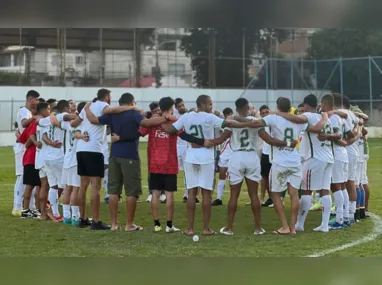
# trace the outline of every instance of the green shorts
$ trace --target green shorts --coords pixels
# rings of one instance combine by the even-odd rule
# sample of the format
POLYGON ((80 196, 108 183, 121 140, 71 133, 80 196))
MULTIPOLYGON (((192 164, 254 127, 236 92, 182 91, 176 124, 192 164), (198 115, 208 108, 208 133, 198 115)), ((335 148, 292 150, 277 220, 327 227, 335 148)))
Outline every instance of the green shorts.
POLYGON ((124 187, 126 196, 138 196, 142 195, 141 175, 140 160, 135 160, 123 158, 118 158, 112 157, 109 159, 108 184, 108 193, 112 195, 122 195, 122 187, 124 187))

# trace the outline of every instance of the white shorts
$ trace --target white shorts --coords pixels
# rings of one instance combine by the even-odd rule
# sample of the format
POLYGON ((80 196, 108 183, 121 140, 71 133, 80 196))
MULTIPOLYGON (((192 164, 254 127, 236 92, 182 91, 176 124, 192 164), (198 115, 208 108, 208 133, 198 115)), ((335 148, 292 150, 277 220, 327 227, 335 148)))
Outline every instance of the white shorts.
POLYGON ((47 177, 46 168, 45 166, 39 169, 39 176, 40 178, 44 178, 47 177))
POLYGON ((64 185, 61 184, 61 180, 63 168, 63 158, 62 160, 52 161, 45 161, 46 166, 45 169, 47 176, 48 182, 50 186, 50 187, 55 186, 56 186, 57 184, 58 188, 63 188, 64 185))
POLYGON ((287 167, 275 164, 272 165, 270 172, 270 192, 282 192, 288 189, 288 182, 293 188, 300 189, 302 171, 301 166, 291 167, 287 167))
POLYGON ((357 166, 358 160, 356 156, 349 154, 348 157, 349 161, 348 168, 348 181, 356 181, 357 175, 357 166))
POLYGON ((184 170, 184 166, 186 154, 188 146, 186 145, 180 145, 182 146, 177 146, 177 152, 178 162, 178 166, 179 170, 184 170))
POLYGON ((344 183, 347 181, 347 175, 348 163, 346 163, 341 161, 335 160, 333 165, 332 172, 332 182, 333 184, 344 183))
POLYGON ((194 164, 185 162, 184 165, 185 176, 187 188, 190 189, 200 187, 207 190, 213 190, 213 185, 215 173, 215 163, 203 164, 194 164))
POLYGON ((77 166, 74 166, 68 169, 63 169, 61 183, 62 186, 66 185, 67 186, 80 187, 80 177, 77 173, 77 166))
POLYGON ((332 173, 333 163, 327 163, 314 158, 310 158, 305 161, 303 168, 302 175, 302 182, 301 186, 302 190, 318 191, 323 190, 331 190, 332 173))
POLYGON ((230 157, 228 164, 228 176, 230 185, 236 185, 242 182, 246 178, 259 183, 261 180, 261 170, 259 157, 257 152, 245 152, 239 151, 237 152, 233 152, 230 157))

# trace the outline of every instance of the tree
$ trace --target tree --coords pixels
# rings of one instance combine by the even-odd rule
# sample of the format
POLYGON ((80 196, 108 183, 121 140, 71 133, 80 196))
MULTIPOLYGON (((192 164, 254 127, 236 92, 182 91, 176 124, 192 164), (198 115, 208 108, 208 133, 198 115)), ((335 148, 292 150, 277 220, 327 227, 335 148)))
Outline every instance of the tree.
POLYGON ((182 38, 181 49, 184 50, 187 56, 191 57, 191 64, 192 68, 196 73, 194 79, 199 87, 209 87, 209 59, 210 45, 215 34, 216 45, 215 52, 216 64, 215 68, 216 76, 216 87, 227 87, 234 88, 241 87, 249 83, 248 72, 248 67, 252 62, 253 54, 258 54, 269 55, 269 38, 275 35, 281 39, 286 37, 287 31, 282 30, 278 33, 271 29, 239 28, 193 28, 190 35, 182 38), (243 68, 243 42, 245 42, 244 47, 244 71, 243 68))
MULTIPOLYGON (((338 69, 334 70, 335 65, 340 62, 340 58, 355 58, 373 56, 382 56, 382 31, 378 30, 342 29, 325 29, 317 32, 313 34, 310 40, 310 47, 308 50, 308 59, 317 59, 318 64, 317 73, 317 77, 318 89, 329 89, 334 92, 341 92, 340 64, 336 65, 338 69), (333 59, 333 62, 329 63, 320 62, 319 59, 333 59), (333 71, 332 80, 329 79, 333 71)), ((369 99, 369 61, 366 59, 342 60, 342 79, 343 93, 351 99, 369 99)), ((372 82, 373 94, 382 94, 382 76, 372 63, 372 82)), ((381 59, 375 59, 382 69, 381 59)))

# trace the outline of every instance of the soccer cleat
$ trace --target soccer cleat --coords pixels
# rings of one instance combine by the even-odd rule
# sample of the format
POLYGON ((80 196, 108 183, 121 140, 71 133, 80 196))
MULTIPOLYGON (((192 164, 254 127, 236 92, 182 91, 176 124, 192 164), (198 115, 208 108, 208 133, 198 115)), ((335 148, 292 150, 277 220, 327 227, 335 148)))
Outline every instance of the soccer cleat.
POLYGON ((24 210, 22 210, 21 217, 22 218, 33 218, 34 216, 30 210, 28 209, 24 210))
POLYGON ((72 224, 72 219, 70 218, 64 218, 63 223, 63 224, 70 225, 72 224))
POLYGON ((324 228, 321 226, 318 227, 314 229, 312 229, 316 232, 322 232, 326 233, 329 232, 329 228, 324 228))
POLYGON ((154 232, 158 232, 162 231, 162 230, 161 226, 154 226, 154 232))
POLYGON ((214 200, 211 204, 213 206, 222 206, 222 200, 218 199, 214 200))
POLYGON ((91 230, 110 230, 111 228, 111 226, 105 224, 101 221, 95 222, 96 221, 92 221, 91 226, 91 230))
POLYGON ((336 230, 343 229, 344 227, 344 225, 337 222, 334 223, 330 225, 329 224, 329 229, 332 230, 336 230))
POLYGON ((309 209, 312 211, 317 211, 322 210, 322 205, 320 203, 316 203, 309 209))
POLYGON ((33 216, 33 218, 39 218, 41 216, 41 212, 37 209, 36 210, 32 210, 31 212, 33 216))
POLYGON ((166 200, 166 197, 163 193, 160 197, 160 201, 162 202, 166 200))
POLYGON ((78 227, 80 222, 80 220, 71 219, 71 225, 74 227, 78 227))
POLYGON ((109 204, 109 197, 105 197, 104 199, 104 203, 107 204, 109 204))
POLYGON ((13 210, 12 213, 13 216, 16 217, 21 217, 22 213, 22 210, 16 210, 18 211, 13 210))
POLYGON ((273 203, 272 199, 269 198, 260 206, 265 207, 271 207, 269 206, 273 205, 273 203))
POLYGON ((351 222, 349 221, 344 221, 343 224, 344 228, 350 227, 351 226, 351 222))
POLYGON ((151 202, 152 200, 152 194, 149 194, 148 198, 147 196, 146 202, 151 202))
POLYGON ((183 198, 183 202, 186 203, 188 199, 185 195, 183 198))
POLYGON ((181 230, 173 226, 171 228, 167 226, 166 227, 166 231, 165 229, 166 233, 171 233, 178 232, 181 230))
POLYGON ((259 232, 257 231, 254 232, 254 235, 262 235, 266 232, 265 231, 262 227, 261 230, 259 232))

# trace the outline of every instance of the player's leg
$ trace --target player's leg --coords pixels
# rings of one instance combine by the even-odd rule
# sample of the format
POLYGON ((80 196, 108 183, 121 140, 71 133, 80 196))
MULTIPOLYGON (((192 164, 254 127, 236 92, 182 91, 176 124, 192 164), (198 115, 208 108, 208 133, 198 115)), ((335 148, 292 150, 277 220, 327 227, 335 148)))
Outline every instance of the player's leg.
POLYGON ((263 188, 268 194, 268 199, 260 206, 265 207, 271 207, 274 205, 273 204, 270 193, 270 185, 269 176, 272 165, 269 160, 269 155, 262 154, 261 159, 261 173, 262 179, 261 184, 262 190, 263 192, 263 188))
POLYGON ((333 194, 336 214, 336 218, 335 223, 334 223, 330 225, 330 229, 342 229, 343 227, 343 222, 344 202, 344 198, 342 190, 342 184, 345 180, 343 168, 343 164, 341 161, 335 160, 333 165, 332 172, 332 179, 331 190, 333 194))
POLYGON ((174 211, 174 194, 177 190, 177 175, 175 174, 166 174, 165 177, 166 200, 166 216, 167 220, 166 225, 166 231, 167 233, 171 233, 181 231, 173 225, 174 211))
POLYGON ((107 204, 108 204, 109 200, 108 187, 108 171, 109 173, 108 165, 105 165, 104 178, 103 183, 105 194, 104 199, 104 203, 107 204))
POLYGON ((368 184, 367 167, 367 160, 365 160, 363 167, 363 178, 361 182, 362 182, 364 190, 365 190, 365 217, 369 217, 369 211, 368 213, 369 206, 370 190, 368 184))
POLYGON ((152 215, 154 223, 154 232, 159 232, 162 230, 160 222, 159 213, 159 208, 161 192, 164 187, 165 183, 164 182, 164 176, 161 174, 152 173, 151 175, 150 173, 150 184, 149 188, 152 189, 152 194, 151 207, 152 215))
POLYGON ((212 201, 213 183, 215 175, 215 163, 211 163, 209 164, 204 164, 200 165, 199 176, 199 183, 198 183, 202 193, 202 199, 203 221, 203 235, 212 235, 216 233, 210 227, 211 213, 212 208, 211 203, 212 201))
POLYGON ((219 161, 219 179, 217 189, 217 196, 216 200, 213 201, 212 206, 221 206, 222 204, 223 195, 225 188, 226 183, 227 169, 228 161, 219 161))
POLYGON ((139 160, 134 160, 119 158, 116 159, 121 162, 121 169, 123 176, 123 183, 125 191, 126 197, 126 222, 125 231, 131 232, 132 231, 140 231, 144 228, 134 223, 135 216, 137 203, 137 197, 142 196, 141 171, 141 166, 139 160))
MULTIPOLYGON (((13 217, 14 216, 20 217, 22 212, 23 204, 23 198, 25 187, 23 183, 23 173, 24 171, 22 163, 24 151, 15 152, 15 164, 16 180, 14 188, 14 203, 12 213, 13 217)), ((19 145, 17 144, 16 143, 15 148, 19 145)))
POLYGON ((73 190, 73 186, 69 185, 66 185, 65 190, 63 196, 63 210, 64 224, 72 225, 71 214, 71 207, 70 202, 73 190))
POLYGON ((34 186, 32 186, 33 176, 33 174, 32 169, 33 165, 25 165, 24 168, 23 183, 25 186, 23 200, 23 208, 21 216, 21 218, 32 218, 33 216, 32 212, 29 207, 30 205, 30 201, 32 193, 34 186))
POLYGON ((349 154, 348 175, 348 180, 346 184, 347 189, 349 198, 349 209, 350 223, 354 223, 355 221, 354 217, 356 210, 357 193, 356 192, 356 180, 357 162, 357 158, 349 154))
POLYGON ((291 172, 292 171, 287 179, 287 190, 291 200, 291 205, 290 226, 290 231, 292 234, 296 234, 296 229, 297 219, 299 211, 300 205, 300 201, 299 194, 301 186, 302 168, 301 166, 290 168, 291 172))
POLYGON ((108 181, 109 206, 109 210, 111 219, 111 231, 115 231, 121 228, 118 222, 118 203, 119 197, 122 193, 123 184, 123 180, 122 167, 119 161, 115 158, 110 158, 109 162, 108 181))
POLYGON ((290 234, 290 230, 285 213, 285 208, 281 198, 281 193, 286 190, 287 184, 287 178, 285 174, 287 170, 284 167, 273 164, 270 172, 271 188, 271 198, 273 202, 274 208, 276 213, 279 218, 281 226, 278 230, 274 231, 274 233, 279 234, 290 234))
POLYGON ((304 163, 302 167, 301 195, 299 211, 298 213, 296 227, 296 231, 304 231, 304 224, 310 209, 312 205, 312 192, 311 185, 313 170, 313 159, 309 159, 304 162, 304 163))
POLYGON ((78 226, 80 217, 80 210, 78 198, 79 196, 79 189, 81 184, 80 179, 80 178, 77 173, 77 166, 76 166, 69 168, 69 185, 73 186, 73 188, 72 193, 70 198, 71 212, 71 218, 72 226, 78 226))
POLYGON ((188 192, 187 207, 187 219, 188 227, 184 232, 185 235, 194 235, 194 219, 196 207, 196 197, 199 186, 199 180, 198 175, 200 175, 200 165, 194 165, 190 163, 185 162, 184 165, 184 170, 187 183, 188 192))

